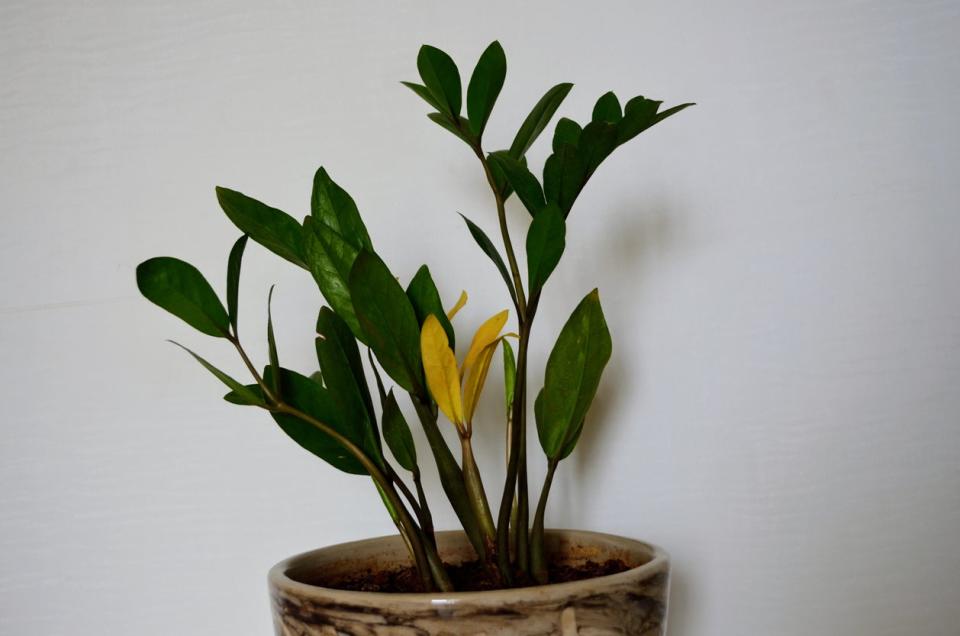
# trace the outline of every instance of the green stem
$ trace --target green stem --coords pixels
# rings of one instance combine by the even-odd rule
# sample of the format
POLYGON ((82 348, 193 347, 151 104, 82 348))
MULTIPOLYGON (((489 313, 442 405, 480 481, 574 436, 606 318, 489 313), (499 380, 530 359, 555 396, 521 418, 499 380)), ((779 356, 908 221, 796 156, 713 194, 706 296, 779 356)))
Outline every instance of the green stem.
POLYGON ((420 521, 422 530, 427 540, 436 549, 436 539, 432 516, 422 484, 419 467, 415 465, 412 475, 419 502, 419 506, 421 513, 420 521))
POLYGON ((462 455, 462 464, 465 484, 470 502, 476 517, 480 521, 480 526, 489 555, 493 553, 496 537, 496 532, 482 480, 472 449, 472 445, 469 437, 461 437, 462 455))
POLYGON ((523 574, 529 571, 529 508, 526 441, 526 425, 520 431, 520 442, 518 476, 517 518, 515 522, 517 529, 516 566, 519 573, 523 574))
POLYGON ((470 504, 463 473, 437 426, 437 414, 436 409, 411 395, 414 406, 426 435, 436 462, 441 484, 471 543, 481 559, 486 560, 486 549, 478 521, 470 504))
POLYGON ((548 584, 548 572, 545 554, 544 538, 545 510, 555 472, 559 463, 559 459, 550 459, 548 469, 535 514, 530 546, 531 573, 535 581, 540 584, 548 584))

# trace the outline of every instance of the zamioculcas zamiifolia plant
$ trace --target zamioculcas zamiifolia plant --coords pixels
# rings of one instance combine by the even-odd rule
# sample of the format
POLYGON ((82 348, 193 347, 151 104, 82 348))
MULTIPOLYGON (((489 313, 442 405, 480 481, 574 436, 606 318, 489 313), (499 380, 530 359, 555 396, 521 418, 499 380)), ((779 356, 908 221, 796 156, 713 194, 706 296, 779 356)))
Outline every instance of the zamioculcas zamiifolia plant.
POLYGON ((429 446, 444 491, 480 561, 501 587, 549 582, 544 549, 544 517, 552 480, 560 462, 574 451, 612 348, 597 289, 576 302, 547 359, 543 388, 528 388, 529 344, 542 293, 563 254, 568 221, 577 198, 599 166, 617 148, 690 104, 661 109, 661 102, 638 95, 622 104, 613 91, 600 96, 585 124, 563 117, 553 127, 552 148, 538 179, 526 161, 526 153, 548 125, 573 85, 564 83, 551 87, 533 107, 506 149, 488 150, 487 125, 506 76, 506 58, 497 41, 484 50, 467 84, 465 105, 460 74, 452 58, 436 47, 422 46, 416 62, 422 83, 402 82, 430 106, 429 119, 461 140, 475 156, 493 198, 491 221, 499 227, 499 245, 475 222, 464 217, 467 231, 502 276, 511 310, 499 310, 481 325, 457 357, 455 316, 466 301, 466 294, 446 310, 428 266, 422 266, 404 288, 378 253, 353 199, 321 166, 314 178, 310 214, 302 221, 232 189, 217 187, 216 196, 223 211, 241 233, 227 260, 226 307, 197 268, 173 257, 151 258, 137 267, 137 285, 144 296, 207 335, 224 340, 235 349, 252 380, 238 381, 188 349, 194 358, 228 387, 227 402, 264 409, 290 438, 340 471, 369 476, 405 542, 423 589, 449 591, 453 584, 438 554, 430 506, 420 478, 426 458, 418 457, 410 427, 400 406, 405 392, 429 446), (248 238, 312 275, 326 304, 317 317, 315 347, 320 370, 306 376, 281 365, 267 296, 267 360, 263 367, 252 361, 238 331, 238 283, 248 238), (473 433, 505 435, 507 460, 500 502, 491 501, 473 454, 473 433), (501 422, 475 423, 479 397, 495 359, 504 365, 506 413, 501 422), (539 442, 547 458, 547 475, 530 520, 527 453, 527 412, 532 400, 539 442), (530 218, 524 238, 510 236, 505 203, 514 194, 530 218), (460 439, 459 459, 440 431, 451 425, 460 439), (525 248, 526 272, 521 268, 518 247, 525 248), (375 386, 367 384, 368 368, 375 386))

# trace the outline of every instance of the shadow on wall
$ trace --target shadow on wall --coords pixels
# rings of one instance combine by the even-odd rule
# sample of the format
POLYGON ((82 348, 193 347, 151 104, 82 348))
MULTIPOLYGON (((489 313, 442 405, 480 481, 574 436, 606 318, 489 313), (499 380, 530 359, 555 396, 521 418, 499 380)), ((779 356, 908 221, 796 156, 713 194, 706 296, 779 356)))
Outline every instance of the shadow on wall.
MULTIPOLYGON (((604 303, 614 342, 614 353, 605 371, 595 400, 589 412, 580 443, 569 460, 567 484, 578 492, 572 493, 571 504, 584 501, 594 482, 589 478, 593 467, 600 465, 607 436, 615 440, 625 426, 643 426, 643 422, 623 422, 621 406, 625 397, 643 389, 642 354, 643 343, 635 340, 632 348, 618 347, 618 343, 628 343, 628 339, 618 336, 615 332, 638 324, 635 303, 615 300, 635 297, 654 271, 677 259, 684 251, 686 234, 683 214, 675 204, 661 199, 647 203, 625 206, 609 216, 613 221, 598 241, 594 266, 584 276, 594 279, 599 271, 604 284, 601 294, 611 300, 604 303)), ((687 577, 674 561, 672 568, 668 634, 672 636, 689 636, 691 627, 687 617, 691 591, 687 577)), ((584 280, 579 287, 587 288, 595 284, 596 280, 584 280)))

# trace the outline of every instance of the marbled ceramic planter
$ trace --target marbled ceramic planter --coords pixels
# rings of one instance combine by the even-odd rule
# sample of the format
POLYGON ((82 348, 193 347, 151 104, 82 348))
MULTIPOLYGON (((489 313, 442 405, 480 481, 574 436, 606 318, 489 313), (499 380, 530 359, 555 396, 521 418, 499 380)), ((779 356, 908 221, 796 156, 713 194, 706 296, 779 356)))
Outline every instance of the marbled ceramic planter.
MULTIPOLYGON (((665 634, 669 583, 668 555, 655 546, 616 536, 590 532, 559 530, 547 532, 547 551, 571 564, 588 560, 621 559, 633 568, 618 574, 576 582, 499 591, 425 594, 389 594, 335 590, 308 583, 346 573, 408 564, 407 554, 399 536, 387 537, 342 544, 306 553, 279 563, 270 571, 269 580, 276 633, 281 636, 387 636, 469 635, 574 635, 625 634, 639 636, 661 636, 665 634)), ((472 550, 461 532, 438 532, 438 546, 445 561, 454 563, 472 558, 472 550)))

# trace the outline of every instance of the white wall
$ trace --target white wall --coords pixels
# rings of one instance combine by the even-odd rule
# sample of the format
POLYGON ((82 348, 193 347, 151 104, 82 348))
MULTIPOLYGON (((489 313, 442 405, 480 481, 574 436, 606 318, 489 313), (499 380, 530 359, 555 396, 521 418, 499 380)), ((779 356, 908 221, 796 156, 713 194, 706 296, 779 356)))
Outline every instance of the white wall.
MULTIPOLYGON (((273 561, 304 549, 393 530, 367 480, 340 475, 291 444, 264 415, 225 404, 218 383, 163 339, 176 338, 239 373, 227 348, 183 326, 139 297, 132 274, 137 262, 162 253, 196 262, 221 289, 227 251, 237 233, 215 206, 214 184, 230 185, 302 216, 307 209, 311 174, 321 162, 357 198, 380 251, 405 279, 426 259, 449 301, 465 286, 472 296, 462 322, 465 331, 507 303, 496 273, 470 241, 455 212, 463 211, 493 229, 491 202, 468 150, 424 118, 424 107, 397 82, 415 78, 415 54, 422 41, 443 46, 467 67, 492 38, 503 41, 511 70, 488 136, 503 146, 541 91, 559 80, 577 83, 562 112, 583 120, 596 97, 608 89, 700 104, 618 151, 591 182, 571 219, 568 254, 549 286, 534 348, 537 369, 575 300, 599 284, 616 346, 583 447, 562 469, 548 522, 634 535, 665 545, 675 558, 672 636, 954 635, 960 622, 960 225, 958 218, 960 9, 957 2, 815 2, 411 3, 108 2, 6 1, 0 9, 0 293, 0 413, 0 634, 266 634, 270 631, 264 574, 273 561)), ((311 370, 311 327, 319 301, 309 279, 259 248, 250 248, 242 291, 241 329, 261 357, 267 287, 277 281, 275 312, 283 358, 292 367, 311 370)), ((481 462, 488 473, 501 470, 501 430, 492 389, 480 429, 481 462)), ((540 142, 530 159, 539 166, 548 144, 540 142)), ((454 521, 437 500, 442 526, 454 521)))

